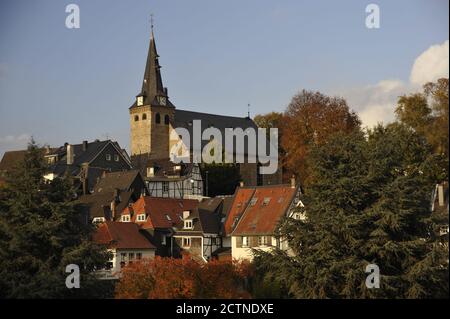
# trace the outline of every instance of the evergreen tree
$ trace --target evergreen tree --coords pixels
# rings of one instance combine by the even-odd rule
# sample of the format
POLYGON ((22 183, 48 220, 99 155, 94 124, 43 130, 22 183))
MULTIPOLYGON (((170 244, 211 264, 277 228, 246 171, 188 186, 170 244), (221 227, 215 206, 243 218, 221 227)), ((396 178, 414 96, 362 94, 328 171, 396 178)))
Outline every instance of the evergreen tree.
POLYGON ((0 190, 0 298, 59 298, 82 297, 102 297, 103 290, 97 287, 99 281, 91 274, 97 265, 102 265, 108 260, 109 256, 105 249, 99 247, 89 240, 93 227, 73 204, 74 192, 72 180, 69 176, 48 181, 43 179, 46 168, 42 150, 32 140, 23 161, 18 162, 15 168, 8 173, 5 187, 0 190), (69 274, 64 271, 69 264, 77 264, 80 268, 80 288, 67 289, 65 282, 66 278, 69 274))
POLYGON ((438 218, 431 213, 430 204, 431 192, 440 172, 436 170, 436 157, 424 138, 405 126, 397 123, 385 127, 379 126, 365 135, 357 131, 347 135, 339 134, 323 145, 312 149, 309 165, 314 182, 307 188, 305 198, 307 219, 303 221, 286 219, 280 224, 279 235, 286 238, 296 257, 291 257, 278 250, 274 254, 260 253, 255 260, 257 272, 261 271, 266 276, 274 276, 268 269, 276 269, 275 279, 289 297, 304 298, 417 298, 448 297, 448 248, 440 242, 438 231, 438 218), (369 264, 379 265, 381 277, 381 289, 368 289, 365 284, 366 275, 365 268, 369 264))

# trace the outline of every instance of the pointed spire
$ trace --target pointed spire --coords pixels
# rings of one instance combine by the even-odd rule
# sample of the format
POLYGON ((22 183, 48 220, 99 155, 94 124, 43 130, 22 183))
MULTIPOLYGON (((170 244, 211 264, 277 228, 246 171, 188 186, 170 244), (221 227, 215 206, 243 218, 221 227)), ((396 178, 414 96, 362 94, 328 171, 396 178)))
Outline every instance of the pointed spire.
POLYGON ((144 104, 152 104, 157 96, 163 96, 167 98, 166 94, 167 95, 162 83, 162 80, 160 70, 161 66, 159 64, 158 57, 153 29, 153 16, 151 16, 151 31, 150 42, 146 65, 144 77, 141 91, 140 95, 145 95, 144 104))

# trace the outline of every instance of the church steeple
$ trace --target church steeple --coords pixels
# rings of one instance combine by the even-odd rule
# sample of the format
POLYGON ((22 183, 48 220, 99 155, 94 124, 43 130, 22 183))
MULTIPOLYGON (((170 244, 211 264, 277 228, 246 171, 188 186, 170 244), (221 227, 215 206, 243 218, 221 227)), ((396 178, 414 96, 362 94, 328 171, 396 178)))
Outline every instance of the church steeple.
POLYGON ((163 85, 160 71, 161 67, 158 60, 159 56, 157 53, 155 39, 153 29, 153 21, 152 26, 150 41, 142 87, 140 94, 137 97, 137 106, 142 105, 150 105, 173 106, 168 100, 167 88, 164 88, 163 85))

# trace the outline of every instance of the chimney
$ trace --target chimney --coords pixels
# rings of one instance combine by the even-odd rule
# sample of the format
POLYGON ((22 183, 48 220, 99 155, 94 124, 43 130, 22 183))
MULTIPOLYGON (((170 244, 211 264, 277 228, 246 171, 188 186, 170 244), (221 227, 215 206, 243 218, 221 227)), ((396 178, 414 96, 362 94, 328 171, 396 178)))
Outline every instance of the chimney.
POLYGON ((82 187, 83 194, 85 195, 90 193, 89 188, 88 171, 89 173, 89 163, 82 163, 82 173, 81 177, 82 187))
POLYGON ((443 184, 439 184, 438 187, 438 200, 439 206, 444 206, 445 202, 444 204, 444 188, 443 184))
POLYGON ((168 91, 167 87, 164 87, 164 92, 166 96, 167 98, 168 96, 168 91))
POLYGON ((66 148, 67 164, 68 165, 72 165, 74 161, 74 154, 73 145, 69 144, 67 144, 66 148))
POLYGON ((183 211, 183 219, 187 219, 190 215, 190 211, 183 211))
POLYGON ((242 181, 240 181, 240 186, 241 188, 244 187, 244 182, 242 181))
POLYGON ((296 186, 296 182, 295 175, 292 175, 291 180, 290 178, 291 184, 291 188, 295 188, 296 186))
POLYGON ((112 222, 113 221, 115 220, 116 212, 116 202, 115 197, 111 202, 110 206, 112 218, 112 222))
POLYGON ((85 151, 87 150, 88 145, 88 141, 83 141, 82 144, 82 150, 85 151))
POLYGON ((120 196, 119 198, 120 194, 120 189, 116 188, 115 187, 114 194, 114 200, 116 201, 120 201, 120 196))

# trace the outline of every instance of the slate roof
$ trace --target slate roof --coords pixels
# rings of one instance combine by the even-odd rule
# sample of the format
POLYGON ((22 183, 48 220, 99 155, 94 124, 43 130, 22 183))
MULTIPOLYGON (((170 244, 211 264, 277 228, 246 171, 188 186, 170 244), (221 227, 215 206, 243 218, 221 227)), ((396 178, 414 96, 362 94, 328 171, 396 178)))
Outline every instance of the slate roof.
POLYGON ((94 188, 94 194, 103 193, 114 193, 115 190, 118 189, 122 191, 129 191, 132 184, 136 178, 140 178, 140 174, 138 170, 131 170, 127 171, 110 172, 103 175, 98 181, 94 188))
POLYGON ((96 232, 94 233, 93 237, 93 241, 99 244, 106 245, 110 248, 125 249, 155 249, 156 247, 141 233, 139 228, 137 224, 131 223, 127 223, 113 222, 107 221, 107 222, 100 224, 96 232))
MULTIPOLYGON (((212 114, 175 109, 174 126, 175 128, 179 127, 187 129, 189 132, 191 141, 190 142, 191 149, 193 149, 193 120, 201 120, 201 129, 202 131, 207 128, 212 127, 219 129, 222 135, 222 143, 224 146, 225 140, 225 128, 241 128, 244 130, 248 128, 253 128, 257 133, 257 126, 252 119, 245 117, 236 117, 212 114)), ((202 140, 202 148, 210 141, 202 140)), ((247 150, 247 144, 245 141, 245 150, 247 150)))
MULTIPOLYGON (((111 213, 111 202, 114 200, 115 196, 113 192, 104 192, 106 193, 101 193, 85 195, 80 196, 80 198, 75 202, 80 205, 81 209, 85 212, 89 213, 89 216, 91 219, 97 217, 104 217, 108 220, 112 218, 111 213)), ((127 207, 132 199, 133 192, 129 191, 123 191, 119 193, 120 202, 116 204, 116 209, 117 215, 116 217, 120 216, 120 212, 127 207)))
POLYGON ((271 235, 274 233, 279 220, 285 215, 292 204, 298 192, 298 187, 293 188, 289 185, 275 185, 271 186, 250 187, 238 188, 233 205, 232 210, 228 217, 227 226, 234 223, 236 226, 227 228, 228 234, 231 232, 232 236, 253 235, 271 235), (238 208, 238 203, 242 204, 238 208), (237 224, 235 217, 237 217, 237 224))

